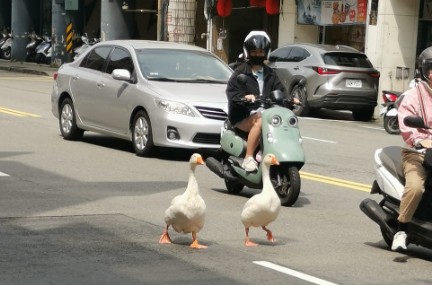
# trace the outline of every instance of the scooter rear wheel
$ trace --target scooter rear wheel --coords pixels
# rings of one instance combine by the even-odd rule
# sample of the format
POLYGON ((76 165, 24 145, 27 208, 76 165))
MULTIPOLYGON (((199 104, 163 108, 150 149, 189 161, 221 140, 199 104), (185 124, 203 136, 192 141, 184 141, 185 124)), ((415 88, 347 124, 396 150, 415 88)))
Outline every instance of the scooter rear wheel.
POLYGON ((224 179, 225 181, 225 185, 229 193, 234 194, 238 194, 243 190, 244 186, 244 185, 237 182, 228 180, 229 179, 224 179))
POLYGON ((391 117, 385 116, 384 119, 384 128, 388 134, 400 134, 400 131, 398 121, 398 117, 391 117))

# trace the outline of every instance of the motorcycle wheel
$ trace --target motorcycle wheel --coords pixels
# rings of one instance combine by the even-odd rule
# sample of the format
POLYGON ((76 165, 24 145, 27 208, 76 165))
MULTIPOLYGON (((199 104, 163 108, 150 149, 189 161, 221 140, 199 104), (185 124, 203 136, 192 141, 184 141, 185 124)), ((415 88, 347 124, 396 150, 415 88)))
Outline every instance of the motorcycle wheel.
POLYGON ((3 53, 3 58, 7 60, 10 60, 11 58, 11 48, 8 48, 4 50, 3 53))
POLYGON ((385 116, 384 119, 384 128, 388 134, 400 134, 399 126, 398 121, 398 117, 391 117, 385 116))
POLYGON ((275 190, 280 198, 282 205, 289 207, 293 205, 297 200, 300 193, 301 183, 299 171, 297 167, 292 166, 290 167, 280 167, 271 169, 271 180, 275 190))

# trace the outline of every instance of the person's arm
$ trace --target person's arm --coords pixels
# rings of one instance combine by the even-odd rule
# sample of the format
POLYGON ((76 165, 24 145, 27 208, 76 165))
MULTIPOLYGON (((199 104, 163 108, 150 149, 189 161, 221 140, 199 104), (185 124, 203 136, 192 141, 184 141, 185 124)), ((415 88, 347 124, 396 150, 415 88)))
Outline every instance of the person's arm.
POLYGON ((404 93, 404 97, 398 109, 398 117, 399 127, 402 137, 406 144, 410 147, 431 147, 431 134, 429 130, 418 129, 409 127, 404 124, 403 119, 407 116, 421 116, 420 109, 419 97, 416 89, 410 89, 404 93))

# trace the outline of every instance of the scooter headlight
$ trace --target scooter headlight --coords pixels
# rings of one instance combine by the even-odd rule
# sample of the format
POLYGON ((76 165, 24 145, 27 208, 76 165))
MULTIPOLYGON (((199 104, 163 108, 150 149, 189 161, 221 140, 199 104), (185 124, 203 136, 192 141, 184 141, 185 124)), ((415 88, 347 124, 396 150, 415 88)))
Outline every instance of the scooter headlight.
POLYGON ((293 116, 289 118, 288 123, 289 125, 293 127, 297 127, 298 125, 298 118, 295 116, 293 116))
POLYGON ((282 119, 279 115, 275 115, 271 118, 271 122, 272 126, 277 127, 281 125, 282 123, 282 119))

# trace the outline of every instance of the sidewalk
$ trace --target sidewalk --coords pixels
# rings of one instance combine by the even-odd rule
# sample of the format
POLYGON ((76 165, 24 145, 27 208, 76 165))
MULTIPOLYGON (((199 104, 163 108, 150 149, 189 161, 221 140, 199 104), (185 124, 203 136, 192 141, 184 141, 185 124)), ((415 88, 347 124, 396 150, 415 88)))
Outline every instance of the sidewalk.
POLYGON ((49 66, 45 64, 40 64, 28 62, 9 61, 7 60, 0 60, 0 70, 4 70, 14 72, 18 72, 31 74, 48 76, 53 77, 54 72, 56 72, 58 68, 54 68, 49 66))

